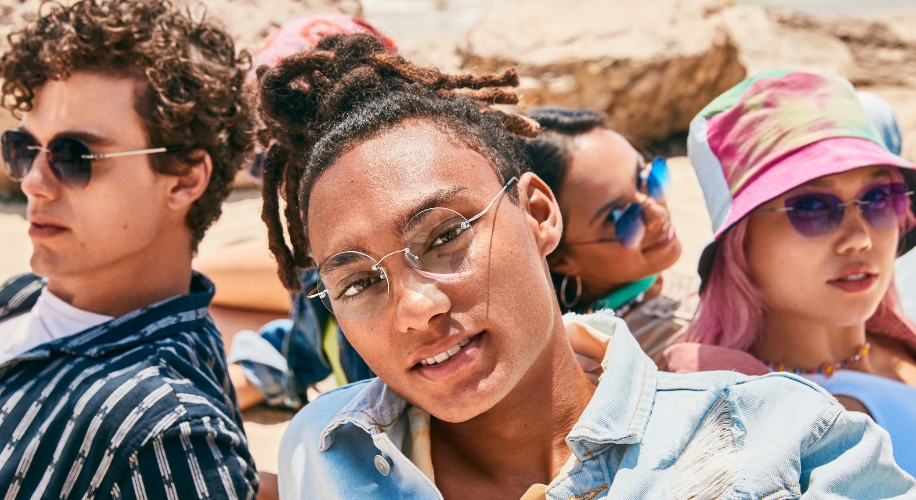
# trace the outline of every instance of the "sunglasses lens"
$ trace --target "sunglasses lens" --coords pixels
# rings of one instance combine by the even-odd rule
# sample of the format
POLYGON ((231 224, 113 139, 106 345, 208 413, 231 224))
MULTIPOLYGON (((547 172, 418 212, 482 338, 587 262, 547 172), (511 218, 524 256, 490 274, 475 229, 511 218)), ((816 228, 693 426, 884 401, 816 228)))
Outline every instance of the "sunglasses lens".
POLYGON ((645 227, 642 206, 638 204, 632 204, 616 217, 615 226, 615 238, 625 247, 631 249, 635 249, 639 244, 645 234, 645 227))
POLYGON ((20 131, 11 130, 3 133, 2 137, 0 137, 0 143, 2 143, 2 154, 5 171, 10 178, 19 182, 27 174, 31 167, 34 159, 38 152, 38 149, 29 149, 30 146, 37 145, 32 137, 20 131))
POLYGON ((647 186, 647 194, 653 198, 660 201, 665 200, 665 192, 670 185, 670 173, 666 161, 663 157, 657 156, 653 159, 650 172, 646 182, 647 186))
POLYGON ((873 188, 864 194, 861 199, 860 209, 864 217, 875 229, 882 230, 892 229, 900 223, 900 218, 905 213, 907 199, 906 195, 907 187, 905 183, 894 183, 873 188))
POLYGON ((52 170, 61 182, 73 188, 80 188, 85 186, 89 181, 91 173, 91 160, 84 157, 91 155, 88 146, 80 140, 69 138, 59 138, 52 141, 48 147, 50 151, 48 160, 52 170))
POLYGON ((791 210, 786 212, 794 228, 805 237, 812 238, 830 234, 838 228, 843 217, 843 210, 838 206, 843 203, 838 197, 827 194, 805 194, 785 199, 785 207, 791 210))

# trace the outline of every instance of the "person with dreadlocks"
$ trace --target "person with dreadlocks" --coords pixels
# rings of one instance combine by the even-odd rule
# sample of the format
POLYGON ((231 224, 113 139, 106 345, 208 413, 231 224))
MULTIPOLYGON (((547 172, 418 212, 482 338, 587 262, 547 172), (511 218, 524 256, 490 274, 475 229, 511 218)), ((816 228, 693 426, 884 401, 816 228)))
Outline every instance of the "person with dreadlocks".
POLYGON ((289 57, 274 68, 259 67, 260 111, 266 127, 258 133, 261 144, 270 145, 264 167, 264 218, 285 287, 299 287, 299 269, 317 267, 320 285, 310 293, 333 311, 347 338, 378 377, 324 393, 297 414, 281 441, 279 480, 281 498, 752 498, 805 497, 902 498, 916 494, 916 482, 893 463, 888 437, 867 416, 850 413, 813 384, 783 373, 752 378, 731 372, 680 375, 660 372, 640 348, 622 320, 609 313, 561 316, 545 259, 559 241, 563 225, 554 195, 542 180, 525 169, 527 160, 518 136, 535 136, 537 124, 493 105, 515 103, 516 72, 510 70, 498 75, 447 75, 388 53, 377 39, 364 35, 325 37, 314 50, 289 57), (601 379, 581 368, 577 355, 601 361, 601 379), (288 202, 284 214, 291 245, 287 244, 278 207, 281 192, 288 202))
POLYGON ((171 499, 252 498, 260 487, 227 371, 222 339, 206 311, 215 288, 204 276, 192 271, 192 258, 207 228, 216 220, 252 140, 252 119, 241 89, 249 57, 235 51, 231 36, 218 24, 162 0, 86 0, 67 5, 43 4, 38 19, 10 36, 10 48, 0 56, 1 99, 7 109, 22 114, 21 127, 2 133, 2 157, 7 174, 22 181, 33 248, 30 273, 12 279, 0 288, 0 431, 4 448, 0 455, 0 486, 5 498, 166 498, 171 499))
MULTIPOLYGON (((288 294, 276 275, 277 265, 268 248, 266 238, 258 238, 225 247, 195 260, 195 269, 204 273, 214 282, 217 290, 210 308, 214 321, 231 341, 228 353, 229 372, 243 410, 261 403, 282 408, 297 409, 308 402, 308 389, 332 374, 337 386, 374 376, 340 331, 334 317, 315 298, 311 299, 301 293, 288 294)), ((284 58, 313 47, 322 37, 336 33, 365 33, 377 37, 392 54, 398 52, 394 42, 364 20, 344 14, 309 14, 283 25, 265 39, 252 55, 252 67, 275 65, 284 58)), ((301 272, 302 289, 314 289, 317 279, 314 269, 301 272)), ((264 154, 259 154, 249 173, 260 181, 264 154)), ((255 80, 253 68, 248 74, 249 80, 255 80)))

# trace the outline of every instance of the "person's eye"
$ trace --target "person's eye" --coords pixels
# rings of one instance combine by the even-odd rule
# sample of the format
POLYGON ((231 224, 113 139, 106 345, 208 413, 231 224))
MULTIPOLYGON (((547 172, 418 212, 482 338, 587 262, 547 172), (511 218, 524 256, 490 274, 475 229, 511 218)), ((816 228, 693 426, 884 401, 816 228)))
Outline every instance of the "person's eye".
POLYGON ((376 275, 372 276, 365 276, 355 280, 344 286, 342 290, 338 295, 338 299, 349 299, 354 297, 361 293, 365 290, 374 285, 382 280, 381 275, 376 275))
POLYGON ((808 196, 799 200, 795 206, 796 210, 807 211, 817 211, 826 210, 829 208, 829 204, 821 198, 816 196, 808 196))
POLYGON ((863 202, 874 203, 878 203, 886 201, 889 197, 889 189, 884 187, 872 189, 863 196, 862 199, 863 202))
POLYGON ((446 244, 458 238, 465 230, 461 224, 456 224, 449 227, 440 233, 435 237, 430 245, 430 248, 435 248, 446 244))

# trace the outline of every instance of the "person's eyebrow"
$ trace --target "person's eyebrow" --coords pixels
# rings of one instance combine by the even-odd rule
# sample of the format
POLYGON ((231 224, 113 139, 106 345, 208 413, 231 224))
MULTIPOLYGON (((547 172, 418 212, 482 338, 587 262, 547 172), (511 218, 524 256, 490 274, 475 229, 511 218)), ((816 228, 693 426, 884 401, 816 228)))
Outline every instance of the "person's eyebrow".
POLYGON ((833 180, 826 177, 821 177, 808 182, 801 187, 832 187, 835 183, 833 180))
POLYGON ((463 186, 452 186, 445 188, 439 189, 430 194, 425 197, 412 207, 405 210, 395 223, 395 229, 397 233, 404 234, 408 232, 425 219, 423 215, 417 216, 429 209, 441 206, 453 199, 458 195, 470 189, 463 186))
POLYGON ((869 176, 868 180, 874 180, 878 179, 891 178, 890 171, 886 169, 882 169, 874 172, 869 176))
POLYGON ((63 137, 71 138, 80 140, 84 142, 89 146, 103 147, 113 145, 114 141, 109 138, 90 131, 66 131, 55 134, 54 138, 63 137))
MULTIPOLYGON (((61 137, 73 138, 80 140, 90 146, 102 147, 112 145, 115 143, 109 138, 104 136, 90 131, 80 130, 71 130, 56 133, 49 142, 61 137)), ((27 126, 23 125, 18 129, 24 132, 35 138, 35 134, 29 130, 27 126)))
POLYGON ((365 258, 365 256, 360 254, 363 252, 355 250, 340 252, 332 256, 320 265, 319 267, 321 271, 326 273, 331 272, 338 268, 351 264, 365 258))
MULTIPOLYGON (((610 211, 619 206, 623 201, 624 197, 620 196, 604 205, 597 211, 588 224, 590 226, 600 219, 604 219, 610 211)), ((636 159, 633 183, 634 187, 641 169, 645 167, 645 163, 639 155, 637 155, 636 159)))
POLYGON ((620 206, 624 200, 624 196, 620 196, 602 206, 595 214, 589 222, 588 225, 591 225, 598 221, 598 220, 605 219, 608 213, 614 209, 620 206))

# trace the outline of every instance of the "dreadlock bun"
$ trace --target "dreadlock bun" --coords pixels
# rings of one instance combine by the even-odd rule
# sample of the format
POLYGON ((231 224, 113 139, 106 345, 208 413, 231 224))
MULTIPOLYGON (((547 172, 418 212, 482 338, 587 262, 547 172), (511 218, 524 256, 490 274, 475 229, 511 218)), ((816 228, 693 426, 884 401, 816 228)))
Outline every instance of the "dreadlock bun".
POLYGON ((496 75, 448 75, 434 68, 419 66, 396 54, 390 54, 382 43, 370 34, 326 36, 311 50, 286 58, 274 68, 260 67, 256 72, 259 82, 259 105, 263 128, 256 134, 262 146, 269 148, 264 167, 264 203, 262 217, 268 228, 269 245, 278 262, 280 278, 289 290, 301 290, 299 270, 316 266, 310 254, 305 224, 311 186, 321 172, 348 151, 371 136, 413 118, 427 119, 453 132, 469 147, 480 153, 492 163, 503 181, 519 174, 527 164, 527 157, 517 137, 535 137, 540 127, 533 120, 495 108, 496 104, 517 104, 518 98, 508 87, 518 85, 518 74, 512 69, 496 75), (279 201, 281 189, 287 205, 284 213, 292 247, 287 245, 279 215, 279 201))

